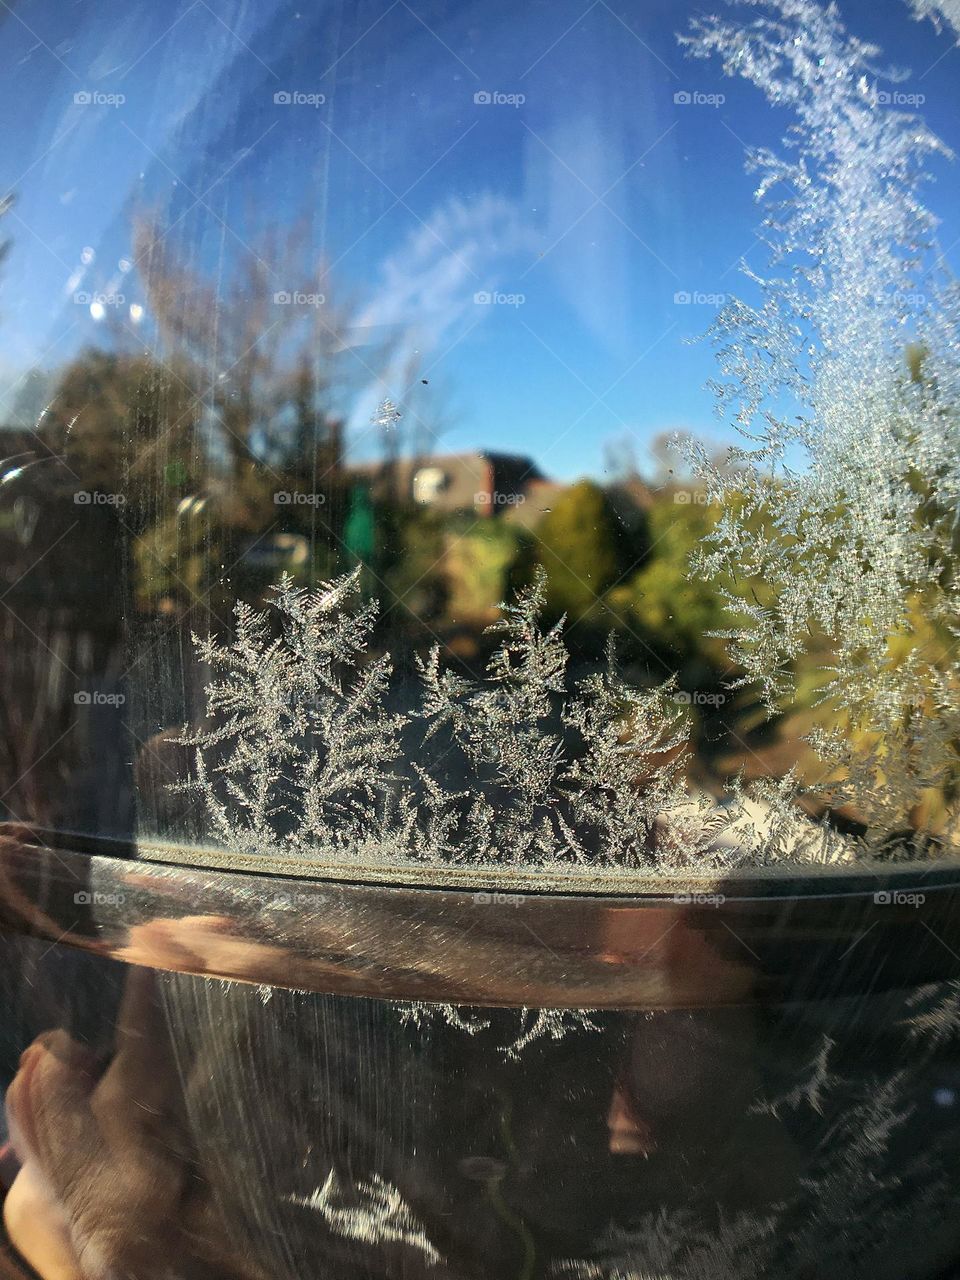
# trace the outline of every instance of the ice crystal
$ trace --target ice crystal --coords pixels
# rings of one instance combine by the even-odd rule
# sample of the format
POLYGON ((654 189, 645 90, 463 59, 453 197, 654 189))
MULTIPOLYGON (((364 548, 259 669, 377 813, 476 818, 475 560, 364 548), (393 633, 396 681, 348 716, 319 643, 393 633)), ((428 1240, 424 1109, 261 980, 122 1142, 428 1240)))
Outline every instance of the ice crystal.
MULTIPOLYGON (((601 1029, 589 1016, 592 1011, 571 1009, 535 1010, 524 1008, 516 1011, 517 1024, 516 1035, 499 1045, 499 1050, 505 1058, 517 1060, 528 1045, 542 1039, 558 1041, 575 1032, 597 1032, 601 1029)), ((396 1002, 393 1006, 399 1014, 401 1025, 413 1027, 420 1030, 439 1023, 474 1036, 492 1028, 489 1020, 458 1006, 421 1002, 396 1002)))
POLYGON ((275 590, 274 601, 284 627, 282 638, 271 638, 268 615, 239 602, 235 609, 236 633, 230 645, 219 647, 213 640, 194 637, 202 660, 223 677, 206 686, 207 712, 213 724, 186 735, 180 741, 196 748, 196 775, 182 789, 201 793, 214 834, 238 851, 259 854, 294 843, 298 848, 353 849, 383 824, 392 764, 400 754, 398 736, 403 717, 388 714, 383 706, 391 663, 386 656, 364 665, 359 661, 376 613, 375 605, 343 607, 356 590, 356 572, 315 592, 295 588, 286 577, 275 590))
POLYGON ((599 1243, 594 1260, 566 1262, 559 1270, 560 1274, 575 1277, 579 1280, 749 1280, 769 1274, 769 1239, 776 1226, 776 1218, 742 1214, 730 1222, 721 1222, 715 1232, 708 1230, 690 1212, 662 1210, 645 1215, 633 1229, 611 1228, 599 1243))
POLYGON ((915 1107, 909 1101, 909 1076, 903 1072, 868 1083, 852 1106, 844 1108, 826 1130, 808 1172, 800 1180, 801 1192, 789 1220, 794 1224, 790 1229, 801 1275, 819 1259, 828 1256, 839 1271, 855 1265, 870 1251, 883 1251, 883 1237, 892 1242, 915 1218, 917 1206, 904 1190, 911 1187, 932 1188, 931 1170, 926 1165, 926 1156, 896 1160, 891 1153, 892 1138, 907 1123, 915 1107), (877 1223, 883 1222, 883 1233, 878 1232, 877 1223))
POLYGON ((740 794, 735 784, 732 789, 732 803, 727 807, 719 840, 739 852, 741 861, 749 865, 764 866, 786 863, 817 866, 842 865, 852 861, 863 852, 858 843, 838 833, 826 819, 812 821, 799 808, 797 802, 807 791, 801 783, 795 770, 789 770, 781 779, 758 779, 747 793, 740 794))
POLYGON ((801 1071, 799 1082, 787 1092, 773 1099, 765 1099, 752 1105, 751 1111, 760 1114, 768 1114, 778 1119, 783 1107, 795 1110, 804 1105, 818 1115, 822 1115, 826 1093, 838 1083, 829 1069, 829 1058, 835 1041, 824 1035, 819 1049, 807 1067, 801 1071))
POLYGON ((325 1183, 309 1197, 289 1196, 290 1202, 316 1211, 338 1236, 374 1245, 398 1243, 419 1251, 432 1266, 441 1263, 443 1258, 426 1236, 423 1226, 410 1209, 397 1189, 375 1173, 368 1182, 361 1181, 348 1193, 341 1184, 335 1170, 331 1169, 325 1183))
POLYGON ((420 1030, 438 1021, 456 1030, 475 1035, 490 1027, 489 1021, 466 1012, 451 1004, 435 1004, 424 1002, 398 1002, 393 1006, 399 1014, 401 1026, 411 1026, 420 1030))
POLYGON ((920 989, 910 1000, 911 1006, 924 1006, 922 1010, 907 1020, 910 1037, 932 1049, 960 1040, 960 979, 920 989))
POLYGON ((371 424, 385 431, 389 431, 395 428, 403 415, 393 401, 389 398, 384 398, 379 404, 371 418, 371 424))
POLYGON ((810 1071, 806 1069, 798 1086, 784 1099, 791 1107, 806 1104, 823 1123, 815 1148, 794 1192, 764 1215, 740 1214, 729 1220, 717 1214, 715 1224, 692 1212, 663 1209, 639 1215, 629 1228, 611 1226, 589 1259, 566 1262, 557 1270, 580 1280, 741 1280, 770 1275, 803 1277, 819 1273, 828 1257, 833 1271, 862 1270, 865 1257, 884 1258, 884 1253, 927 1208, 934 1219, 953 1198, 952 1178, 936 1173, 925 1152, 917 1161, 892 1153, 892 1139, 911 1116, 906 1073, 863 1079, 851 1099, 838 1097, 840 1084, 847 1093, 849 1084, 829 1075, 827 1060, 832 1044, 825 1039, 810 1071))
POLYGON ((689 793, 685 777, 686 713, 672 698, 673 682, 646 689, 628 686, 618 674, 612 650, 605 669, 570 685, 560 623, 545 632, 538 624, 546 593, 543 574, 504 611, 492 630, 500 639, 483 680, 473 683, 442 667, 438 648, 419 662, 423 700, 410 714, 387 711, 391 665, 389 655, 372 658, 365 651, 378 606, 357 601, 357 571, 310 591, 285 579, 274 590, 271 610, 259 611, 237 604, 235 637, 227 644, 194 637, 201 657, 215 675, 206 688, 207 722, 180 739, 195 749, 194 775, 178 787, 201 797, 212 833, 230 849, 257 856, 293 854, 320 860, 409 859, 438 863, 503 864, 586 863, 625 868, 689 865, 721 868, 743 855, 718 839, 730 820, 709 797, 689 793), (400 750, 403 731, 419 733, 421 743, 413 752, 400 750), (455 790, 444 785, 449 773, 459 780, 455 790), (405 776, 400 758, 415 761, 405 776))
POLYGON ((755 14, 749 22, 702 17, 683 41, 692 57, 719 59, 726 73, 744 78, 794 117, 782 154, 761 147, 750 152, 770 264, 762 273, 743 267, 754 302, 733 298, 711 329, 722 374, 714 386, 721 415, 730 415, 747 443, 733 450, 734 471, 695 459, 711 497, 725 505, 724 515, 698 560, 698 570, 765 584, 753 599, 729 598, 743 622, 728 634, 749 682, 757 681, 774 709, 793 692, 792 664, 818 643, 827 650, 823 700, 835 719, 812 737, 835 803, 852 802, 880 835, 907 826, 919 801, 955 765, 958 715, 956 512, 960 503, 960 289, 949 274, 936 239, 936 219, 920 198, 929 162, 947 150, 916 115, 894 109, 878 84, 880 51, 847 33, 836 8, 811 0, 738 0, 755 14))
POLYGON ((503 1049, 505 1056, 512 1059, 517 1059, 528 1045, 542 1039, 549 1039, 555 1042, 565 1038, 571 1033, 588 1032, 597 1032, 601 1029, 590 1017, 591 1010, 561 1009, 532 1010, 524 1008, 520 1012, 520 1025, 517 1037, 503 1049))

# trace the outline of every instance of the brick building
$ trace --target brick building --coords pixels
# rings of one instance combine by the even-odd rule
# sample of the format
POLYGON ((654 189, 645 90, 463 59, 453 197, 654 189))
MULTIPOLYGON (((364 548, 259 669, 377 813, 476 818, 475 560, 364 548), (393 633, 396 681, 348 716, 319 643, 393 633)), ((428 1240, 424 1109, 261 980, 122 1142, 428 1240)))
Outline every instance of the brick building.
POLYGON ((389 463, 362 463, 347 469, 356 477, 368 479, 374 498, 385 499, 393 496, 445 513, 468 512, 484 517, 495 517, 522 505, 530 488, 545 479, 529 457, 479 450, 457 454, 441 454, 399 459, 389 463))

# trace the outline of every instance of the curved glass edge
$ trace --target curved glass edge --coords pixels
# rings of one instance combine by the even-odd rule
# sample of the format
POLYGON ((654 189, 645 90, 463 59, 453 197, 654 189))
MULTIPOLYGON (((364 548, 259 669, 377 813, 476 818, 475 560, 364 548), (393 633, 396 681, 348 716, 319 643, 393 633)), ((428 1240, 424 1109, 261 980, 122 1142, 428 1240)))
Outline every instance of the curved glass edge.
POLYGON ((714 888, 630 895, 507 892, 493 888, 401 886, 267 875, 147 861, 47 846, 26 832, 0 837, 0 928, 149 967, 300 990, 463 1005, 540 1008, 643 1009, 703 1007, 809 998, 811 992, 857 993, 960 978, 960 875, 955 867, 895 868, 840 883, 831 894, 819 877, 776 880, 767 894, 735 881, 714 888))

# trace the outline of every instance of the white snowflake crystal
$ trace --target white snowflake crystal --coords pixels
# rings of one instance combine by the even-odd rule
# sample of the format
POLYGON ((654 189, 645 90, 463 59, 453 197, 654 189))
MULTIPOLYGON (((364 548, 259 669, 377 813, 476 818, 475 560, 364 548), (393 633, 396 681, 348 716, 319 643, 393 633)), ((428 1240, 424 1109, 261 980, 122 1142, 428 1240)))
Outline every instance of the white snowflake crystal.
MULTIPOLYGON (((559 1009, 533 1010, 524 1008, 517 1011, 517 1027, 515 1037, 498 1047, 506 1059, 516 1060, 530 1044, 542 1039, 558 1041, 573 1033, 584 1032, 598 1032, 602 1029, 590 1018, 591 1010, 559 1009)), ((473 1036, 490 1029, 491 1021, 454 1005, 419 1002, 396 1002, 393 1006, 399 1014, 401 1025, 414 1027, 419 1031, 432 1025, 441 1024, 473 1036)))
POLYGON ((379 404, 371 419, 371 424, 378 427, 382 430, 390 431, 396 428, 403 415, 393 401, 389 398, 384 398, 379 404))

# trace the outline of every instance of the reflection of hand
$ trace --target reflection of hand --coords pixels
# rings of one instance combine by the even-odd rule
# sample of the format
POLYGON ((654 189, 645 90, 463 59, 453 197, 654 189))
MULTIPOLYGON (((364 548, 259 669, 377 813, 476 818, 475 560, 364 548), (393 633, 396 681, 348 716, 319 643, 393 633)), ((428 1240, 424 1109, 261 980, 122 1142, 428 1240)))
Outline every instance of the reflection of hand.
POLYGON ((62 1209, 55 1201, 34 1162, 29 1162, 20 1170, 4 1203, 4 1221, 10 1238, 21 1255, 44 1280, 82 1280, 71 1239, 68 1222, 62 1209))
POLYGON ((251 1272, 234 1264, 216 1219, 207 1189, 191 1159, 179 1106, 179 1085, 149 970, 131 969, 118 1024, 114 1057, 102 1075, 92 1053, 61 1030, 44 1033, 28 1048, 6 1097, 12 1140, 22 1166, 4 1205, 4 1218, 12 1243, 45 1280, 144 1280, 169 1274, 205 1280, 249 1277, 251 1272))
POLYGON ((262 976, 264 982, 282 983, 290 978, 291 956, 289 950, 259 942, 238 939, 235 934, 235 922, 227 916, 208 914, 156 920, 131 927, 127 946, 118 953, 119 958, 138 964, 185 973, 216 973, 231 977, 243 977, 254 971, 262 976))

